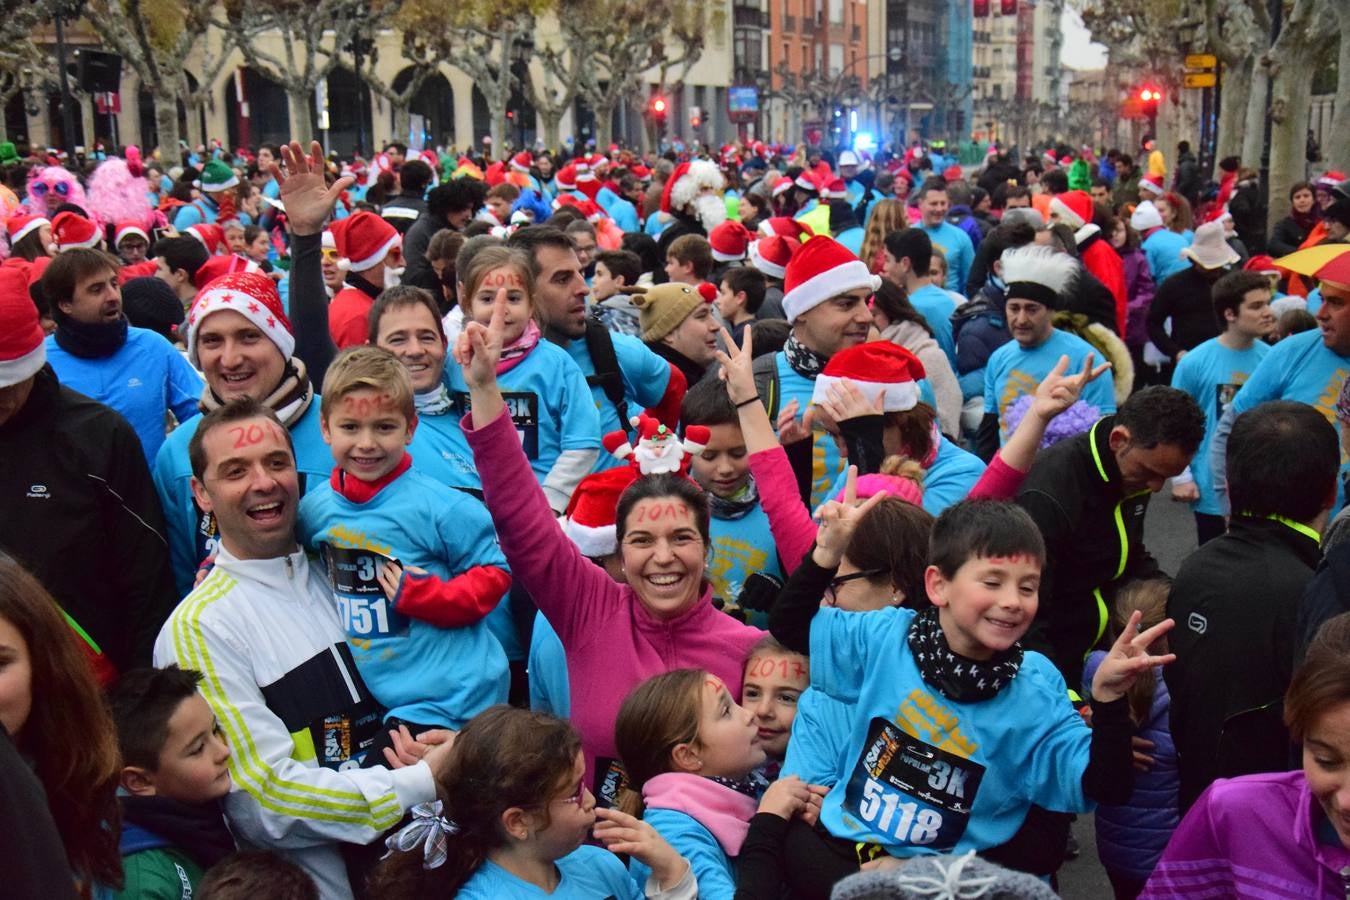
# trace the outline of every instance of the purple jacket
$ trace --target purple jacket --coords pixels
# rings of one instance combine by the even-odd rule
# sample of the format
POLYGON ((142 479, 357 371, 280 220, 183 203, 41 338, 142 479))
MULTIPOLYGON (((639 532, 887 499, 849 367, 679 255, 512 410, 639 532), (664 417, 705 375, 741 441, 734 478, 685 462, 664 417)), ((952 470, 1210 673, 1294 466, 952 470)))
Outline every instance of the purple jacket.
POLYGON ((1341 900, 1350 895, 1350 849, 1317 841, 1318 824, 1325 825, 1324 814, 1310 793, 1302 770, 1289 772, 1253 775, 1214 781, 1184 817, 1139 899, 1144 900, 1163 898, 1234 897, 1270 900, 1299 897, 1317 900, 1341 900))
POLYGON ((1155 285, 1145 254, 1138 248, 1123 251, 1116 249, 1121 256, 1124 268, 1127 296, 1127 325, 1126 344, 1133 349, 1142 349, 1148 339, 1146 327, 1146 318, 1149 307, 1154 297, 1155 285))
POLYGON ((711 604, 711 584, 705 580, 701 595, 691 608, 672 619, 658 619, 645 608, 630 586, 617 584, 603 570, 587 559, 561 530, 532 471, 510 418, 505 411, 495 421, 475 431, 467 414, 461 423, 482 480, 484 496, 514 580, 521 585, 556 631, 565 650, 570 687, 571 721, 581 735, 589 784, 593 784, 596 759, 615 760, 614 725, 622 699, 643 680, 678 668, 703 668, 723 679, 734 696, 739 697, 743 668, 750 648, 767 633, 723 614, 711 604))
MULTIPOLYGON (((1156 671, 1155 689, 1149 721, 1135 733, 1155 745, 1150 754, 1156 762, 1147 773, 1136 772, 1133 791, 1128 803, 1116 806, 1098 805, 1096 812, 1096 832, 1098 856, 1104 868, 1140 882, 1147 880, 1178 824, 1178 795, 1179 779, 1176 749, 1170 733, 1168 720, 1170 699, 1160 668, 1156 671)), ((1106 654, 1097 650, 1088 657, 1084 672, 1084 685, 1090 686, 1092 677, 1106 654)))

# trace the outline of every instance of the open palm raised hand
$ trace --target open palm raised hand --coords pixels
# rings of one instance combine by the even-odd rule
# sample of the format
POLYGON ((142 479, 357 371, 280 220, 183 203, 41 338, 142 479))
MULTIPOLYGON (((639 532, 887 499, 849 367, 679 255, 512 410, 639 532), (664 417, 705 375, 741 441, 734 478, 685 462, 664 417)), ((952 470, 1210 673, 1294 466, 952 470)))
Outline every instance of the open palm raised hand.
POLYGON ((270 174, 277 180, 279 196, 283 204, 292 233, 296 235, 311 235, 320 233, 341 195, 356 180, 351 176, 345 176, 336 180, 332 186, 327 185, 325 177, 325 162, 321 145, 317 141, 312 142, 309 157, 297 140, 281 147, 281 156, 285 166, 285 172, 276 162, 270 165, 270 174))

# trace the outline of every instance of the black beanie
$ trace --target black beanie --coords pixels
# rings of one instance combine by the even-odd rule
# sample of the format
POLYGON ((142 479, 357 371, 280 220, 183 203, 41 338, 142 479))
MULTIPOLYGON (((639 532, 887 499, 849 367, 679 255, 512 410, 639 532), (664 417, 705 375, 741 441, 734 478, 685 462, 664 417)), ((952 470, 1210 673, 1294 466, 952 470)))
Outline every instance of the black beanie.
POLYGON ((138 277, 128 280, 122 287, 123 309, 131 325, 156 331, 170 341, 176 340, 178 326, 184 321, 185 315, 182 304, 171 286, 157 277, 138 277))

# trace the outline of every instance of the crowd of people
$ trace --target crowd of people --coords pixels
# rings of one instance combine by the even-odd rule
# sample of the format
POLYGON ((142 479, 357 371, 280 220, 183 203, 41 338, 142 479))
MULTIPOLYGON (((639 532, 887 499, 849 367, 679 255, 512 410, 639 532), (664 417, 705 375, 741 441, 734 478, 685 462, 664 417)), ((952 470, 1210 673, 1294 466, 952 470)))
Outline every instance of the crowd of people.
POLYGON ((992 146, 982 166, 964 167, 923 141, 892 155, 746 142, 680 154, 518 152, 502 160, 389 146, 369 162, 294 144, 146 159, 134 148, 85 166, 0 145, 0 452, 0 817, 15 849, 5 891, 38 898, 422 897, 737 898, 1052 896, 1077 817, 1095 815, 1097 852, 1116 897, 1341 896, 1350 888, 1350 546, 1340 470, 1350 428, 1350 252, 1350 181, 1331 171, 1290 191, 1290 214, 1267 235, 1254 171, 1226 158, 1211 183, 1184 141, 1171 160, 1147 137, 1137 155, 1054 144, 1031 156, 992 146), (1165 573, 1145 547, 1146 508, 1163 486, 1194 512, 1197 551, 1165 573))

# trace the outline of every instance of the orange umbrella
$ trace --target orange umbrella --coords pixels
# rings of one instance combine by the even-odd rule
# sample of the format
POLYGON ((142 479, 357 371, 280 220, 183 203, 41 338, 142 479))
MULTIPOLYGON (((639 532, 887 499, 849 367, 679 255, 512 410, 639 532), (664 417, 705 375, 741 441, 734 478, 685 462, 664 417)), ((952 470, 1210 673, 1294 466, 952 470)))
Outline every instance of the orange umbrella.
POLYGON ((1322 278, 1319 272, 1324 266, 1350 252, 1350 244, 1321 244, 1299 250, 1274 260, 1276 266, 1300 275, 1322 278))

